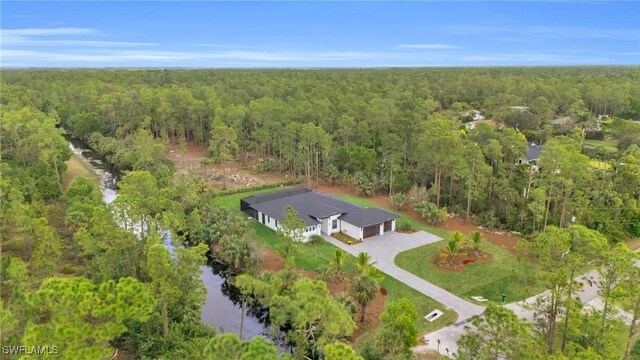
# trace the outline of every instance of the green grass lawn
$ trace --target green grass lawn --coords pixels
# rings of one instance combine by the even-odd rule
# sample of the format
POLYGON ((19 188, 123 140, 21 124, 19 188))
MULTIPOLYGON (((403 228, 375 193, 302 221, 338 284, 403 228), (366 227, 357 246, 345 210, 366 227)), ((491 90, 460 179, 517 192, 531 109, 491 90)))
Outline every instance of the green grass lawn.
POLYGON ((592 139, 585 139, 582 144, 594 147, 601 146, 605 148, 610 150, 617 151, 617 140, 613 139, 598 140, 592 139))
POLYGON ((591 159, 590 162, 591 167, 604 170, 608 170, 612 167, 611 166, 609 163, 602 161, 591 159))
POLYGON ((518 261, 516 256, 496 245, 486 242, 480 246, 482 250, 492 255, 492 260, 484 263, 473 263, 466 265, 462 271, 458 272, 439 270, 432 262, 433 258, 445 244, 442 240, 436 243, 423 246, 400 253, 394 261, 397 265, 418 276, 463 298, 471 301, 470 296, 482 296, 492 301, 501 302, 501 294, 506 294, 506 302, 513 302, 521 300, 541 292, 542 288, 525 280, 531 279, 530 270, 526 263, 518 261))
MULTIPOLYGON (((454 323, 457 319, 457 314, 441 304, 384 273, 384 278, 382 286, 386 288, 388 292, 386 305, 391 301, 405 297, 409 299, 416 308, 420 316, 416 323, 421 332, 429 332, 454 323), (443 310, 444 315, 434 322, 428 322, 422 317, 435 309, 443 310)), ((316 271, 329 263, 333 252, 336 247, 326 241, 319 244, 300 244, 294 257, 296 265, 302 269, 316 271)), ((279 253, 282 248, 281 242, 275 231, 255 221, 250 221, 249 226, 255 233, 255 238, 258 243, 262 244, 279 253)), ((241 198, 255 194, 273 191, 273 188, 251 192, 229 195, 221 197, 221 206, 239 211, 239 202, 241 198)), ((362 206, 378 206, 371 201, 353 196, 339 195, 340 198, 362 206)), ((355 264, 355 258, 349 254, 343 270, 353 274, 358 273, 355 264)), ((433 229, 407 217, 407 221, 412 221, 417 229, 428 230, 433 229)), ((372 337, 377 330, 374 330, 359 339, 358 343, 372 337)), ((446 236, 446 232, 439 229, 438 236, 446 236)))
POLYGON ((339 198, 350 202, 357 205, 364 207, 376 207, 383 208, 400 216, 398 220, 405 221, 409 223, 417 230, 423 230, 444 238, 449 235, 448 231, 438 228, 428 226, 418 221, 413 218, 388 208, 382 206, 368 199, 356 196, 340 194, 335 196, 339 198))

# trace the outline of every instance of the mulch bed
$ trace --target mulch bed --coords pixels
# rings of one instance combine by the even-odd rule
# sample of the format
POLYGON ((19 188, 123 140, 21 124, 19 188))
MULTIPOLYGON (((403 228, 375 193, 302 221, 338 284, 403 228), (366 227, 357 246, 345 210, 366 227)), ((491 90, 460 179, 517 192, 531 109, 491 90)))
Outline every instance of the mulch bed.
POLYGON ((475 250, 465 248, 458 254, 450 256, 440 253, 433 258, 433 265, 441 270, 447 271, 458 272, 463 270, 465 265, 473 263, 482 263, 491 261, 493 255, 479 250, 476 256, 475 250))

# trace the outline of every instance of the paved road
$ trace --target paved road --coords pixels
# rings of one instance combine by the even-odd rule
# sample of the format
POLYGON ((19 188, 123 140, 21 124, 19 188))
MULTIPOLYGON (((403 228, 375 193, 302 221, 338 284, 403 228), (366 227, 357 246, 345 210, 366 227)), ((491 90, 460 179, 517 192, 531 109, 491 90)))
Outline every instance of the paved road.
POLYGON ((482 313, 485 308, 469 302, 431 283, 426 281, 395 265, 394 259, 398 253, 420 246, 433 243, 441 240, 441 238, 423 231, 409 234, 394 232, 389 232, 379 236, 368 238, 364 241, 355 245, 348 245, 328 236, 323 236, 327 241, 349 253, 356 256, 361 252, 366 252, 371 256, 374 267, 448 307, 458 313, 458 323, 465 321, 471 317, 482 313))
MULTIPOLYGON (((441 341, 439 349, 441 354, 447 354, 446 349, 453 353, 457 351, 456 341, 461 337, 464 332, 464 325, 460 326, 453 325, 425 335, 425 339, 429 341, 428 345, 420 346, 415 349, 417 352, 424 348, 437 350, 437 340, 441 341)), ((599 310, 603 310, 603 303, 598 293, 597 283, 601 277, 597 270, 593 270, 575 278, 576 281, 582 283, 582 289, 579 295, 583 304, 599 310), (591 284, 587 281, 591 279, 591 284)), ((525 308, 527 304, 531 304, 540 296, 545 296, 547 292, 533 296, 524 300, 506 305, 505 307, 514 311, 518 317, 533 321, 533 312, 525 308)), ((618 309, 618 317, 628 325, 631 320, 631 315, 624 311, 618 309)), ((636 252, 640 252, 639 248, 636 252)), ((637 265, 640 266, 640 261, 637 265)))

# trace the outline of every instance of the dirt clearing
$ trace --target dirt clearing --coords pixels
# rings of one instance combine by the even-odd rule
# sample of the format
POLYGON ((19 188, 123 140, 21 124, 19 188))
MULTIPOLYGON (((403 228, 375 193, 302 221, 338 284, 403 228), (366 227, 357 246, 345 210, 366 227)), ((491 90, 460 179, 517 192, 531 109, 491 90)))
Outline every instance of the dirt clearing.
POLYGON ((282 176, 276 173, 263 173, 257 174, 252 171, 254 165, 259 161, 259 157, 255 155, 250 155, 245 166, 236 161, 226 161, 219 164, 214 164, 204 165, 200 163, 206 156, 206 146, 202 145, 189 145, 185 150, 176 145, 169 145, 167 148, 167 158, 174 163, 176 170, 175 175, 184 175, 192 177, 200 177, 204 179, 215 188, 220 190, 231 189, 277 183, 288 179, 288 176, 282 176))

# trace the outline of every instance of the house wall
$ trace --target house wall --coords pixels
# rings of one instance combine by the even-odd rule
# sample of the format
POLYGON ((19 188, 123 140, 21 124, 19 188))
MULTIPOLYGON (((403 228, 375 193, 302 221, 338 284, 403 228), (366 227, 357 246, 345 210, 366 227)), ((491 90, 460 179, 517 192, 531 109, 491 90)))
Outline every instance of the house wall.
POLYGON ((276 220, 271 218, 265 214, 265 219, 264 223, 262 220, 262 216, 263 214, 259 211, 257 211, 258 217, 257 221, 258 220, 261 223, 274 230, 277 230, 275 222, 276 222, 276 220))
POLYGON ((321 235, 321 224, 317 224, 319 225, 314 225, 306 227, 304 232, 303 234, 304 240, 303 238, 302 242, 306 242, 309 241, 311 236, 316 235, 321 235), (308 229, 309 229, 309 231, 305 231, 308 229))
POLYGON ((320 219, 321 223, 321 232, 327 234, 329 234, 329 230, 330 224, 329 218, 322 218, 324 219, 320 219))
MULTIPOLYGON (((307 242, 312 235, 321 235, 321 225, 312 225, 304 229, 302 242, 307 242), (306 229, 309 228, 309 231, 306 229)), ((265 222, 262 221, 262 213, 259 211, 255 211, 258 215, 257 221, 261 223, 275 231, 278 231, 279 223, 276 227, 276 219, 271 218, 265 214, 265 222)))
POLYGON ((340 231, 344 232, 348 235, 356 239, 362 240, 363 237, 362 228, 353 225, 345 221, 341 220, 339 222, 339 227, 340 231))

